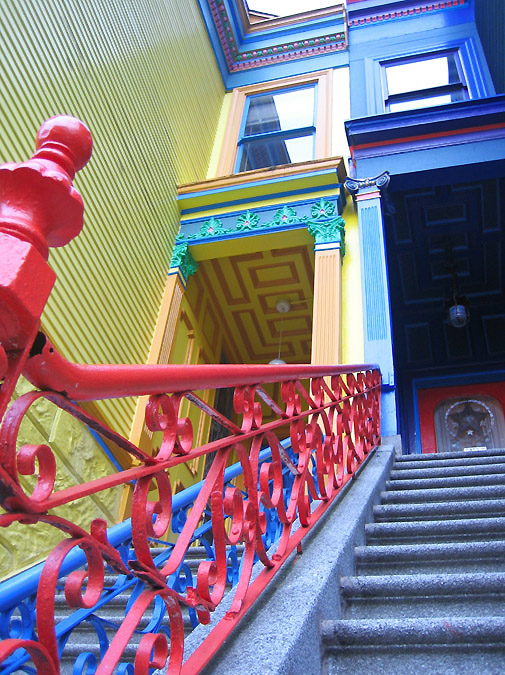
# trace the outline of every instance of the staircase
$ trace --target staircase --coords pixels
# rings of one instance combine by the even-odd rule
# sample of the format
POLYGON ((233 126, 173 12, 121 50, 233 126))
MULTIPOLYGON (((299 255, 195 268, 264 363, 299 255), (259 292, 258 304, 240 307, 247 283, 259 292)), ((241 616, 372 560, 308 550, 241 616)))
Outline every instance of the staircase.
MULTIPOLYGON (((256 612, 252 612, 205 671, 206 675, 228 672, 238 675, 288 675, 383 674, 386 669, 396 674, 503 675, 505 668, 505 449, 396 458, 391 471, 392 448, 378 451, 313 536, 272 585, 256 612), (316 649, 321 635, 321 651, 316 649)), ((120 578, 107 577, 105 585, 120 592, 111 604, 93 612, 94 617, 74 629, 61 657, 62 674, 75 672, 74 659, 80 654, 79 667, 101 660, 99 642, 104 647, 123 620, 132 589, 119 591, 120 578)), ((192 573, 196 571, 203 549, 193 547, 186 562, 192 573)), ((121 661, 131 664, 141 633, 135 634, 121 661)), ((188 638, 188 655, 194 639, 197 645, 210 626, 199 626, 188 638)), ((70 613, 64 601, 57 603, 57 619, 65 622, 70 613)), ((193 626, 189 615, 183 617, 187 633, 193 626)))
POLYGON ((374 521, 365 526, 366 544, 355 548, 355 575, 341 577, 342 619, 322 621, 323 662, 322 672, 328 675, 344 673, 382 674, 387 671, 404 675, 425 673, 497 675, 505 672, 505 449, 397 457, 379 505, 374 507, 374 521))

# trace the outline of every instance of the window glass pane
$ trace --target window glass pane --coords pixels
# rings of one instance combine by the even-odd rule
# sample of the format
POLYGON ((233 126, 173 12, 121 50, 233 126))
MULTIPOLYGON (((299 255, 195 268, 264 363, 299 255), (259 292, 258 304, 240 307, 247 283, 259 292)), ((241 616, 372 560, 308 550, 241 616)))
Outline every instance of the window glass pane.
POLYGON ((308 161, 314 158, 314 138, 312 134, 307 136, 276 140, 272 139, 265 141, 250 141, 243 143, 241 159, 239 169, 240 172, 250 170, 270 167, 285 164, 308 161))
POLYGON ((456 83, 460 82, 454 54, 448 54, 443 56, 401 63, 396 65, 386 66, 386 71, 388 94, 391 95, 456 83))
POLYGON ((389 103, 389 111, 394 112, 408 110, 424 107, 431 107, 453 102, 460 101, 465 99, 465 94, 463 90, 453 92, 436 96, 423 97, 418 97, 404 101, 393 101, 389 103))
POLYGON ((290 130, 314 125, 314 87, 257 96, 251 98, 246 121, 244 136, 248 136, 275 131, 290 130))
POLYGON ((247 4, 250 11, 255 11, 280 16, 287 16, 304 12, 330 7, 335 3, 329 0, 248 0, 247 4))
POLYGON ((308 161, 314 158, 314 140, 313 136, 306 136, 304 137, 290 139, 286 141, 286 145, 291 163, 295 163, 299 162, 308 161))

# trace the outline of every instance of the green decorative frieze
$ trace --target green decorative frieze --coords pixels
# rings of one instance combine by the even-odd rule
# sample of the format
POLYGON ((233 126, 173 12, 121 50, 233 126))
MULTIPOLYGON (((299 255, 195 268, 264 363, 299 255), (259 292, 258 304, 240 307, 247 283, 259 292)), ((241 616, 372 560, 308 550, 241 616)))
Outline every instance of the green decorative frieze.
POLYGON ((175 247, 170 265, 170 268, 179 268, 186 280, 192 275, 196 273, 198 265, 191 254, 187 243, 177 243, 175 247))
POLYGON ((237 220, 236 227, 236 231, 246 231, 253 230, 259 227, 260 220, 258 215, 251 212, 248 210, 243 214, 241 214, 237 220))
POLYGON ((344 249, 344 221, 338 214, 336 202, 321 198, 312 204, 302 203, 298 208, 309 215, 302 215, 293 206, 285 205, 276 211, 272 219, 272 210, 269 211, 270 219, 262 223, 260 215, 248 209, 232 220, 233 216, 225 216, 226 221, 233 225, 227 228, 220 219, 213 217, 202 224, 198 231, 188 234, 180 233, 177 237, 177 246, 190 241, 205 239, 210 239, 220 236, 231 237, 261 231, 266 232, 294 226, 306 226, 311 235, 315 237, 317 243, 340 243, 343 255, 344 249))
POLYGON ((224 227, 221 220, 213 218, 202 225, 198 232, 187 235, 179 234, 176 241, 187 241, 199 239, 212 238, 219 235, 231 235, 253 231, 268 230, 298 223, 302 224, 307 222, 307 216, 299 217, 293 207, 285 206, 276 212, 273 219, 262 223, 258 215, 248 210, 238 217, 233 227, 224 227))
POLYGON ((335 211, 335 204, 322 198, 315 204, 311 206, 311 216, 312 220, 330 217, 334 215, 335 211))
POLYGON ((298 217, 294 208, 288 206, 284 206, 283 208, 277 211, 272 222, 274 224, 277 226, 282 225, 290 225, 294 223, 303 221, 304 219, 298 217))
POLYGON ((213 217, 202 225, 199 232, 195 237, 211 237, 226 233, 227 231, 223 226, 222 221, 218 219, 213 217))

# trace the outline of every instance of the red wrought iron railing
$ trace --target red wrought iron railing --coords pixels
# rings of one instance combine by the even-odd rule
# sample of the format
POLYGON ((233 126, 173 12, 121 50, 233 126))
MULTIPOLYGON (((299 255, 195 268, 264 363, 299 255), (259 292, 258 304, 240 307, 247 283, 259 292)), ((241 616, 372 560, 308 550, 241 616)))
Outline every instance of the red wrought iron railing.
POLYGON ((73 174, 89 159, 92 139, 83 124, 71 118, 53 118, 40 129, 35 156, 25 164, 0 166, 0 375, 2 382, 0 393, 0 498, 3 509, 0 525, 44 523, 61 531, 64 538, 50 554, 42 569, 36 597, 34 630, 5 631, 0 647, 0 665, 21 654, 41 673, 58 673, 66 642, 60 639, 54 601, 58 584, 63 583, 68 608, 89 610, 99 604, 104 592, 104 568, 141 583, 113 637, 103 642, 93 667, 87 654, 76 657, 74 672, 125 672, 148 673, 150 668, 168 667, 168 673, 197 673, 203 668, 269 582, 380 441, 380 374, 376 366, 238 365, 179 366, 121 365, 76 365, 65 360, 39 331, 41 314, 55 278, 47 263, 47 245, 64 245, 82 228, 82 201, 72 185, 73 174), (133 467, 60 490, 55 483, 56 458, 49 445, 31 444, 17 448, 20 426, 30 407, 42 398, 51 401, 135 459, 133 467), (87 531, 53 510, 115 487, 132 484, 131 539, 134 555, 122 555, 108 540, 105 520, 92 520, 87 531), (146 426, 163 437, 158 450, 152 457, 78 406, 78 402, 139 395, 147 395, 146 426), (153 556, 152 543, 164 541, 173 529, 171 470, 205 455, 213 457, 210 468, 162 563, 153 556), (229 610, 196 651, 184 662, 183 607, 189 608, 205 624, 226 593, 230 548, 241 546, 240 573, 229 610), (194 448, 191 420, 180 412, 184 401, 218 422, 228 433, 221 439, 194 448), (204 535, 208 557, 197 564, 196 584, 176 587, 168 582, 182 568, 190 545, 204 535), (194 392, 225 387, 234 387, 234 416, 226 418, 194 392), (60 581, 67 557, 80 547, 88 564, 60 581), (17 379, 23 373, 38 389, 19 397, 7 408, 17 379), (225 481, 225 470, 233 456, 241 464, 240 486, 225 481), (145 617, 155 601, 163 606, 163 619, 154 623, 152 632, 145 629, 145 617), (279 524, 279 537, 273 554, 265 532, 272 513, 279 524), (141 638, 130 666, 126 654, 135 633, 141 638), (22 475, 36 478, 31 494, 23 486, 22 475), (199 534, 208 512, 211 518, 210 533, 199 534), (271 383, 279 383, 279 400, 273 400, 271 383), (252 569, 257 560, 264 570, 252 579, 252 569), (266 445, 271 449, 267 462, 259 456, 266 445), (289 438, 290 451, 278 438, 289 438), (285 481, 286 466, 292 480, 285 481))

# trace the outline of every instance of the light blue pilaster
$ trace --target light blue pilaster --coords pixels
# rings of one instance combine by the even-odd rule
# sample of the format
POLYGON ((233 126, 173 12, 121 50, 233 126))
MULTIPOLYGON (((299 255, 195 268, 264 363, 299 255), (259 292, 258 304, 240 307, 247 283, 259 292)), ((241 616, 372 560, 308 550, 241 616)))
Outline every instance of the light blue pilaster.
POLYGON ((364 344, 364 357, 366 362, 379 364, 382 373, 383 389, 381 400, 382 409, 381 422, 383 436, 396 435, 397 429, 395 380, 393 358, 391 318, 383 219, 381 204, 381 194, 378 188, 384 188, 390 177, 386 174, 373 179, 346 182, 346 187, 356 194, 358 215, 360 247, 364 344))

